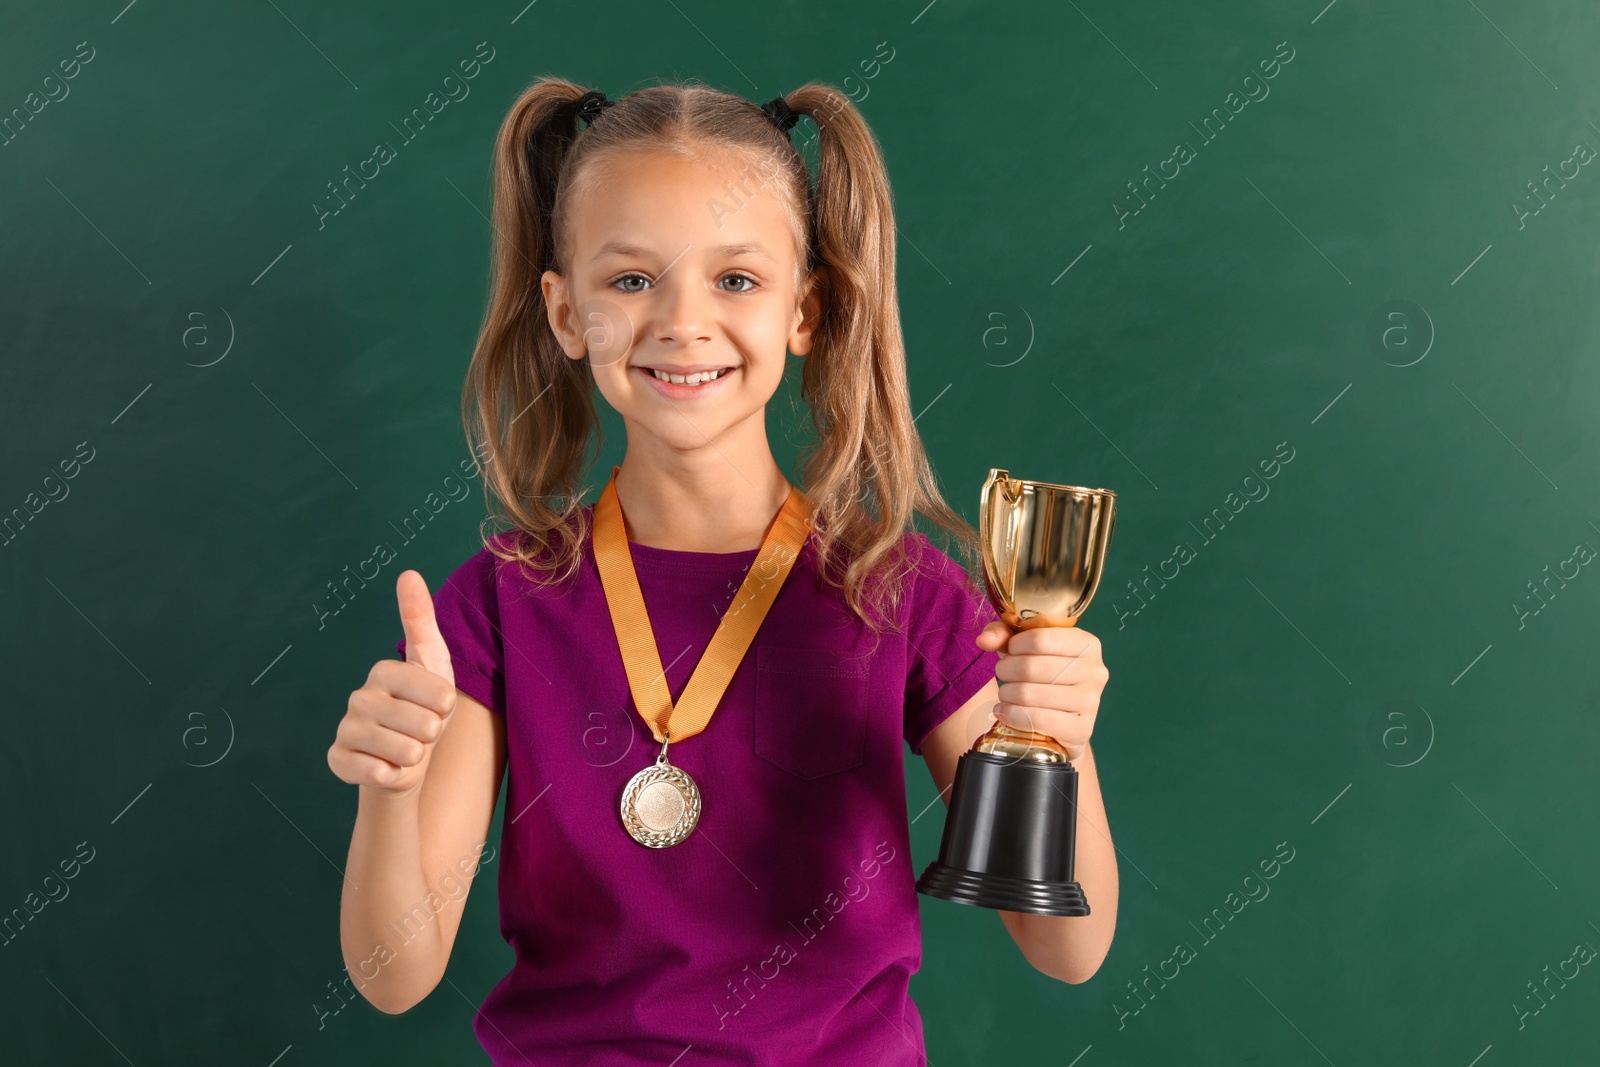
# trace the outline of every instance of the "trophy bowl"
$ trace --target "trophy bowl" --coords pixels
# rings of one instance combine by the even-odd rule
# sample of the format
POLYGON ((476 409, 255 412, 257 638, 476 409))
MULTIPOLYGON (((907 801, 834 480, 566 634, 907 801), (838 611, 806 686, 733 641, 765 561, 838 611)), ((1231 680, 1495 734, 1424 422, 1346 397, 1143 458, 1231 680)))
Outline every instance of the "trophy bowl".
POLYGON ((979 532, 986 592, 1004 620, 1016 630, 1045 625, 1071 626, 1084 614, 1098 587, 1115 523, 1115 493, 1110 490, 1014 479, 1003 469, 992 469, 982 489, 979 532))

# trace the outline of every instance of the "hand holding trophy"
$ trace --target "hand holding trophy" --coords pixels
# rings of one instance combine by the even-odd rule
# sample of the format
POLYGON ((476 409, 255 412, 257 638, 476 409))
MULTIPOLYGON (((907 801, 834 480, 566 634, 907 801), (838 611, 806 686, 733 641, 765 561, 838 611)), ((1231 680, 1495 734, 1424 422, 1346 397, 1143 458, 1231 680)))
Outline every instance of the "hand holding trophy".
MULTIPOLYGON (((1065 749, 1054 738, 997 722, 958 760, 938 859, 928 866, 915 886, 920 893, 960 903, 1042 915, 1086 916, 1090 907, 1073 876, 1078 777, 1065 749)), ((982 489, 979 530, 986 592, 1005 622, 1015 629, 1076 625, 1097 590, 1115 522, 1115 492, 1016 479, 1002 469, 992 469, 982 489)))

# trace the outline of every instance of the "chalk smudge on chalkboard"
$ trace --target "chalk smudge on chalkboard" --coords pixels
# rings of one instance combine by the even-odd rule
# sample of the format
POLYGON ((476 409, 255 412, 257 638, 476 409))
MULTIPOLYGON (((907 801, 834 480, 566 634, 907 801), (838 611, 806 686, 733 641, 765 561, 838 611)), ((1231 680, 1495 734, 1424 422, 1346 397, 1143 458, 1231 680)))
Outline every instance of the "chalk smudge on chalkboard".
POLYGON ((1529 979, 1526 984, 1532 995, 1524 999, 1535 1005, 1530 1011, 1520 1003, 1513 1000, 1512 1007, 1519 1020, 1519 1031, 1525 1028, 1527 1018, 1536 1016, 1557 996, 1558 990, 1549 985, 1553 978, 1563 990, 1568 982, 1579 976, 1582 966, 1595 959, 1596 951, 1588 942, 1575 944, 1572 955, 1557 964, 1556 972, 1552 974, 1549 963, 1541 969, 1546 973, 1538 987, 1529 979), (1573 965, 1572 973, 1566 973, 1564 965, 1573 965), (1545 990, 1540 994, 1540 985, 1545 990))
MULTIPOLYGON (((1249 903, 1265 901, 1271 890, 1266 883, 1277 876, 1285 866, 1295 858, 1296 851, 1285 841, 1275 846, 1274 857, 1259 861, 1260 880, 1253 871, 1242 880, 1244 898, 1236 891, 1229 891, 1222 904, 1214 909, 1201 921, 1206 930, 1194 927, 1203 939, 1202 945, 1210 944, 1236 915, 1242 913, 1249 903), (1213 932, 1210 925, 1217 921, 1217 930, 1213 932)), ((1111 1004, 1119 1020, 1119 1030, 1126 1028, 1126 1019, 1140 1014, 1166 985, 1182 973, 1182 968, 1193 962, 1199 952, 1187 941, 1176 944, 1171 955, 1158 963, 1154 974, 1147 963, 1142 969, 1146 974, 1137 987, 1131 979, 1125 982, 1131 996, 1111 1004), (1171 964, 1171 974, 1164 969, 1171 964)))
MULTIPOLYGON (((1208 145, 1252 102, 1263 102, 1271 93, 1266 81, 1275 77, 1297 54, 1284 40, 1276 46, 1275 57, 1259 61, 1260 78, 1253 71, 1243 77, 1244 97, 1236 91, 1230 91, 1219 106, 1212 109, 1197 128, 1192 121, 1188 124, 1201 136, 1201 147, 1208 145)), ((1151 186, 1154 181, 1161 190, 1183 173, 1182 168, 1192 162, 1198 155, 1196 148, 1186 140, 1175 145, 1170 156, 1157 164, 1157 173, 1151 173, 1148 163, 1142 168, 1146 175, 1136 184, 1132 179, 1126 183, 1131 195, 1113 202, 1112 207, 1119 223, 1119 230, 1125 229, 1127 219, 1138 215, 1155 197, 1158 189, 1151 186), (1169 164, 1173 167, 1171 174, 1166 171, 1169 164)))
MULTIPOLYGON (((339 215, 355 198, 358 190, 364 190, 368 181, 375 180, 382 172, 382 168, 398 158, 398 151, 388 140, 376 144, 370 156, 356 163, 356 174, 347 163, 342 169, 346 173, 337 186, 331 178, 326 184, 332 196, 326 199, 332 207, 317 202, 311 205, 319 221, 318 231, 325 229, 327 219, 339 215), (357 184, 356 189, 351 187, 352 180, 357 184)), ((426 128, 427 124, 452 102, 465 101, 471 89, 454 74, 448 74, 441 80, 445 96, 430 90, 421 103, 401 120, 404 130, 390 122, 391 127, 402 137, 401 147, 410 144, 426 128)), ((496 52, 485 40, 476 46, 475 59, 462 59, 458 64, 462 79, 471 80, 481 72, 481 67, 494 59, 496 52)))
MULTIPOLYGON (((1260 479, 1254 472, 1245 476, 1242 483, 1244 496, 1233 490, 1198 525, 1190 524, 1203 539, 1201 545, 1210 544, 1251 501, 1263 501, 1271 492, 1266 483, 1278 475, 1282 468, 1295 458, 1296 451, 1285 441, 1277 444, 1274 458, 1259 460, 1260 479)), ((1143 568, 1144 576, 1137 585, 1131 578, 1126 584, 1130 595, 1112 604, 1120 623, 1118 630, 1126 629, 1127 620, 1140 614, 1156 596, 1157 592, 1182 573, 1182 568, 1198 557, 1198 550, 1187 541, 1175 546, 1172 554, 1158 563, 1154 574, 1148 564, 1143 568)))
POLYGON ((1557 164, 1557 174, 1551 174, 1548 163, 1542 169, 1546 175, 1536 184, 1534 180, 1529 180, 1526 184, 1531 194, 1524 200, 1513 201, 1511 207, 1519 222, 1518 230, 1526 229, 1526 219, 1537 215, 1554 199, 1559 189, 1564 189, 1567 182, 1575 179, 1581 174, 1581 168, 1596 157, 1596 151, 1585 142, 1578 142, 1573 146, 1572 155, 1557 164), (1572 168, 1570 175, 1565 168, 1570 164, 1572 168), (1558 183, 1556 188, 1551 187, 1552 180, 1558 183))
MULTIPOLYGON (((326 581, 331 603, 313 602, 312 607, 321 631, 326 628, 327 620, 341 613, 368 582, 376 579, 381 572, 381 568, 398 558, 399 550, 386 541, 376 544, 372 554, 358 563, 353 573, 349 564, 344 565, 342 576, 326 581)), ((449 503, 464 501, 470 493, 468 485, 453 473, 443 478, 444 496, 431 490, 421 503, 400 521, 405 530, 390 523, 391 528, 401 535, 401 549, 409 544, 449 503)), ((460 461, 458 467, 463 478, 469 480, 480 473, 480 464, 469 457, 460 461)))
POLYGON ((0 947, 6 947, 20 935, 21 931, 34 921, 49 903, 64 901, 70 892, 66 882, 76 877, 84 865, 92 861, 97 853, 85 840, 77 845, 74 858, 59 861, 60 879, 53 873, 45 876, 41 881, 43 897, 33 890, 28 893, 22 904, 0 919, 0 947))
POLYGON ((1586 542, 1579 542, 1574 547, 1573 554, 1557 564, 1556 571, 1552 574, 1550 565, 1546 564, 1542 569, 1545 573, 1538 586, 1530 579, 1526 584, 1530 594, 1524 601, 1515 602, 1511 605, 1519 621, 1519 630, 1525 629, 1528 619, 1537 615, 1554 599, 1559 591, 1582 573, 1581 568, 1597 556, 1596 549, 1586 542), (1558 583, 1555 588, 1550 587, 1552 581, 1558 583), (1566 572, 1566 566, 1571 566, 1571 573, 1566 572))

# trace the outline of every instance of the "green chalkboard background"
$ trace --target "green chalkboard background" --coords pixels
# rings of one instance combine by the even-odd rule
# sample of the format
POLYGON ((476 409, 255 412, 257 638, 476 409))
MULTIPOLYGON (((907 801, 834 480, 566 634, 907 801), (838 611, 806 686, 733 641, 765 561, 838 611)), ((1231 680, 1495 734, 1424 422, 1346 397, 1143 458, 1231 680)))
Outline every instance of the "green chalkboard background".
MULTIPOLYGON (((1115 945, 1093 981, 1065 986, 1030 969, 991 912, 922 899, 926 958, 913 983, 933 1064, 1541 1064, 1593 1058, 1600 979, 1578 961, 1600 943, 1597 676, 1600 350, 1599 8, 1579 0, 1289 3, 607 3, 9 2, 0 8, 0 471, 0 516, 65 493, 7 531, 0 553, 2 916, 57 894, 0 946, 0 1061, 111 1064, 481 1063, 469 1019, 512 958, 497 932, 494 878, 478 880, 444 984, 402 1017, 337 1000, 339 882, 357 797, 324 763, 348 694, 401 634, 385 582, 319 625, 314 604, 467 456, 456 406, 486 291, 489 148, 505 109, 528 80, 552 72, 617 95, 658 80, 691 75, 759 102, 818 78, 852 92, 883 143, 897 197, 899 279, 917 421, 947 493, 972 521, 986 469, 1118 490, 1120 522, 1088 628, 1102 637, 1111 674, 1095 739, 1123 888, 1115 945), (319 225, 327 186, 483 43, 495 58, 357 200, 319 225), (1293 854, 1269 882, 1248 879, 1277 854, 1293 854)), ((399 562, 437 582, 477 547, 477 484, 407 545, 399 562)), ((912 827, 919 870, 939 845, 938 807, 912 827)), ((786 467, 801 424, 782 404, 771 413, 786 467)), ((935 798, 925 768, 910 756, 908 813, 935 798)), ((621 456, 618 424, 594 477, 621 456)))

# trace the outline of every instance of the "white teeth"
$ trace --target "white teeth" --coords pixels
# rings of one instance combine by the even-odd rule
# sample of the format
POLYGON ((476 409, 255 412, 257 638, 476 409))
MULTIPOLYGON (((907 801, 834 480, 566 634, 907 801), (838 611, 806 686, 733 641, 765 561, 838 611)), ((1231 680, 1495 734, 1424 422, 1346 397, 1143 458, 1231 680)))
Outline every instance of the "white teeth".
POLYGON ((652 368, 652 373, 659 379, 679 384, 698 385, 705 381, 712 380, 725 374, 727 369, 711 372, 703 372, 687 375, 672 375, 652 368))

